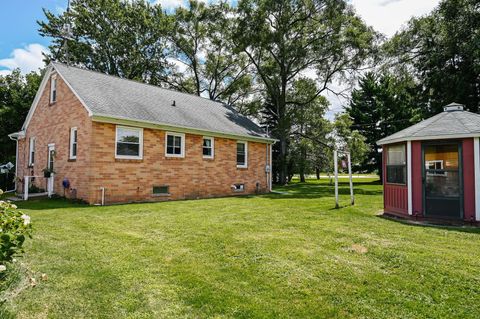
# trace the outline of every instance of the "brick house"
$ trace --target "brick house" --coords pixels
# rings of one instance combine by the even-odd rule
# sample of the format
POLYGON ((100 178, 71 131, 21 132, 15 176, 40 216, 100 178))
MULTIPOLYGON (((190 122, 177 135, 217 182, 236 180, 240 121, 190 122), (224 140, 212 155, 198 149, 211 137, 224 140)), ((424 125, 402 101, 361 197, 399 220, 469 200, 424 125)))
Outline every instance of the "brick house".
POLYGON ((17 141, 17 193, 23 193, 27 185, 48 188, 56 194, 83 199, 91 204, 202 198, 271 191, 271 156, 273 139, 268 137, 260 127, 228 106, 204 98, 57 63, 51 63, 46 70, 44 77, 21 131, 9 135, 17 141), (52 178, 45 178, 43 169, 53 169, 52 178))

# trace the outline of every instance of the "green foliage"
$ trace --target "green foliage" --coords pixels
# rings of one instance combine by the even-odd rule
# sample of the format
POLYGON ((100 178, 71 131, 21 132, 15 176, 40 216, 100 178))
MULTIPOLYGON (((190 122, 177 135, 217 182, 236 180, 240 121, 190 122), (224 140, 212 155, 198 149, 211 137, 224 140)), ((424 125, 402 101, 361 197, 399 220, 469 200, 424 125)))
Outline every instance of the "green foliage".
POLYGON ((428 116, 441 112, 444 106, 452 102, 457 102, 466 105, 467 109, 477 113, 480 109, 480 10, 478 0, 443 0, 436 9, 426 16, 412 19, 405 30, 397 33, 386 45, 386 50, 396 67, 405 68, 417 78, 419 85, 419 104, 423 107, 423 116, 428 116))
POLYGON ((69 61, 87 68, 128 79, 133 79, 153 84, 161 84, 166 74, 167 61, 165 51, 166 47, 165 34, 170 22, 169 18, 165 15, 159 5, 152 5, 145 1, 137 0, 131 1, 109 0, 102 1, 90 0, 72 0, 69 11, 56 15, 48 10, 44 10, 46 21, 39 21, 40 35, 52 38, 52 43, 49 47, 50 53, 46 56, 47 60, 55 60, 63 62, 69 61), (72 38, 66 41, 69 54, 67 59, 64 36, 65 36, 67 21, 71 24, 72 38))
MULTIPOLYGON (((31 225, 29 216, 24 214, 17 209, 16 205, 5 201, 0 201, 0 267, 6 267, 6 264, 12 262, 13 258, 22 254, 23 252, 23 246, 25 239, 31 235, 32 226, 31 225)), ((2 192, 0 189, 0 195, 2 192)))
POLYGON ((41 75, 35 72, 24 75, 23 76, 18 69, 8 75, 0 76, 0 163, 4 163, 8 161, 15 163, 15 150, 16 146, 15 142, 9 139, 8 134, 15 132, 20 130, 35 96, 41 81, 41 75))
POLYGON ((336 115, 334 123, 334 130, 336 147, 340 150, 350 152, 352 165, 357 165, 363 162, 367 153, 368 153, 369 149, 368 145, 365 143, 366 139, 358 130, 352 130, 353 121, 350 117, 348 113, 340 113, 336 115))
POLYGON ((240 104, 250 93, 252 82, 252 76, 248 71, 249 64, 247 58, 244 54, 236 52, 232 39, 232 32, 234 28, 234 20, 229 17, 233 14, 233 9, 225 3, 207 5, 202 2, 191 0, 187 8, 179 7, 172 17, 174 21, 168 33, 168 39, 170 43, 171 58, 179 63, 185 70, 178 67, 173 67, 172 72, 167 78, 167 82, 173 87, 183 91, 198 95, 206 94, 212 100, 221 101, 231 105, 240 104))
POLYGON ((361 163, 361 170, 372 171, 377 170, 381 171, 381 154, 376 143, 380 139, 407 127, 421 120, 421 110, 418 104, 418 86, 410 74, 406 73, 394 75, 384 71, 379 73, 369 72, 359 79, 359 87, 353 91, 349 106, 346 107, 346 111, 353 122, 351 127, 365 137, 365 141, 370 151, 361 163))
POLYGON ((278 152, 274 153, 278 158, 279 175, 277 180, 282 184, 286 182, 288 171, 288 148, 292 127, 289 105, 297 104, 296 99, 288 94, 297 79, 307 70, 314 70, 316 87, 313 98, 328 89, 333 78, 344 78, 353 73, 371 56, 377 38, 374 31, 363 23, 350 6, 344 1, 244 0, 238 3, 236 32, 233 38, 239 51, 244 52, 249 58, 262 85, 265 99, 265 108, 275 110, 275 137, 279 139, 278 152))

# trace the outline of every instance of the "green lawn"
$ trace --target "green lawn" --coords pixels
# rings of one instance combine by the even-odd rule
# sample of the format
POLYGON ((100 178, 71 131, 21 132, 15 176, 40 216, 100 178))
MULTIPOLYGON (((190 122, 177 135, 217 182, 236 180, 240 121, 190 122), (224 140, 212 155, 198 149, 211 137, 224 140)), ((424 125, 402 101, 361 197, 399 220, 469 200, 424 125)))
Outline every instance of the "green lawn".
POLYGON ((61 200, 28 202, 21 205, 32 218, 35 239, 28 241, 26 255, 22 260, 37 278, 38 284, 35 288, 27 288, 8 300, 3 308, 20 318, 186 318, 319 317, 360 318, 478 318, 480 314, 480 231, 469 228, 445 228, 413 226, 377 217, 382 205, 381 187, 375 180, 355 180, 356 206, 348 207, 348 183, 341 183, 342 209, 334 210, 333 188, 326 182, 311 181, 276 189, 288 193, 246 197, 98 207, 74 205, 61 200), (38 280, 41 273, 48 274, 48 281, 38 280))

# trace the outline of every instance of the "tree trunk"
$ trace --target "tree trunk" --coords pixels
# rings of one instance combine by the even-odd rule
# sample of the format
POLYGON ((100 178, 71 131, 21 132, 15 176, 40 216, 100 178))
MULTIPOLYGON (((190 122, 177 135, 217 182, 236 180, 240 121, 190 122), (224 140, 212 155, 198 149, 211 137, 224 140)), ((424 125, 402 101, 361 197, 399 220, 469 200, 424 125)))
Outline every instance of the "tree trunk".
POLYGON ((314 170, 316 170, 316 177, 318 181, 320 178, 320 169, 318 167, 314 170))
POLYGON ((301 153, 299 170, 300 178, 300 182, 304 183, 306 181, 305 176, 306 156, 307 158, 306 146, 305 148, 302 144, 300 148, 301 149, 301 153))

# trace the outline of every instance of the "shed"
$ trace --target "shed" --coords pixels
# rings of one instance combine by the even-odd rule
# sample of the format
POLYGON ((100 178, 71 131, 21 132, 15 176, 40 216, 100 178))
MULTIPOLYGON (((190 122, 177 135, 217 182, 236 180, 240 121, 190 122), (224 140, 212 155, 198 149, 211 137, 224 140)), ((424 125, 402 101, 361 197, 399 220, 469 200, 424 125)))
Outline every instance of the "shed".
POLYGON ((444 107, 443 112, 405 129, 382 139, 376 143, 382 147, 383 161, 384 209, 385 214, 411 218, 437 219, 459 221, 480 222, 480 150, 479 142, 480 132, 480 115, 465 111, 463 105, 453 103, 444 107))

